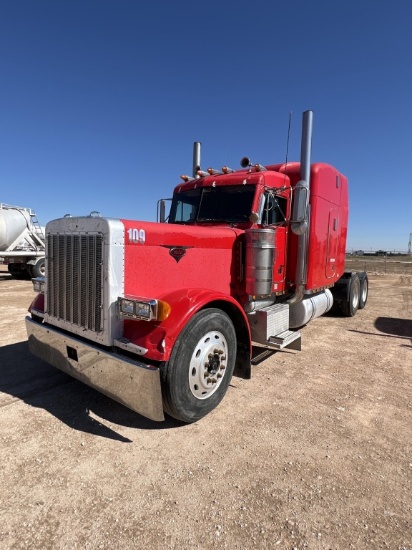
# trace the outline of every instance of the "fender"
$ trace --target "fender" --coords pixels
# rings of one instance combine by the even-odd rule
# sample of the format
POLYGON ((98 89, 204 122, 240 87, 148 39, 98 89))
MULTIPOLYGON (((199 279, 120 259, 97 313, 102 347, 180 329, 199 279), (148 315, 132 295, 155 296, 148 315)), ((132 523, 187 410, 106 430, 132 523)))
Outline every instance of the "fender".
POLYGON ((29 312, 42 317, 44 316, 44 293, 40 293, 36 295, 28 309, 29 312))
POLYGON ((193 315, 206 307, 218 307, 227 313, 232 319, 238 338, 238 360, 243 359, 239 366, 244 376, 250 378, 244 370, 248 368, 244 359, 247 355, 250 369, 251 343, 251 338, 249 325, 246 314, 235 299, 229 295, 205 289, 193 288, 189 289, 182 289, 158 296, 158 298, 169 303, 172 309, 168 319, 158 323, 140 321, 124 320, 124 336, 134 344, 148 351, 143 355, 150 360, 167 361, 170 357, 174 344, 183 328, 193 315))

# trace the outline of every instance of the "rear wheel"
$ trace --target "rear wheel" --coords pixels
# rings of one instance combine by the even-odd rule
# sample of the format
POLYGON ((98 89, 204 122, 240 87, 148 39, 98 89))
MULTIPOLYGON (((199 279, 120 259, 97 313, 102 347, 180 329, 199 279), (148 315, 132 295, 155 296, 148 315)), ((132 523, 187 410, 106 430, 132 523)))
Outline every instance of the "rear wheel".
POLYGON ((360 294, 359 305, 359 309, 361 309, 365 308, 368 297, 368 278, 366 273, 364 273, 364 274, 360 279, 360 294))
POLYGON ((223 398, 229 385, 235 365, 236 347, 236 334, 230 318, 222 311, 218 309, 207 309, 201 311, 193 316, 181 333, 175 344, 169 362, 163 365, 162 374, 163 398, 165 412, 178 420, 189 423, 197 421, 213 410, 223 398))
POLYGON ((26 269, 26 265, 25 264, 17 263, 11 263, 13 264, 8 264, 8 270, 11 276, 16 279, 25 279, 29 278, 29 275, 26 269))
POLYGON ((340 301, 339 304, 341 310, 344 315, 348 317, 352 317, 356 314, 359 307, 360 299, 360 281, 359 276, 356 274, 354 274, 350 281, 349 295, 347 301, 340 301))

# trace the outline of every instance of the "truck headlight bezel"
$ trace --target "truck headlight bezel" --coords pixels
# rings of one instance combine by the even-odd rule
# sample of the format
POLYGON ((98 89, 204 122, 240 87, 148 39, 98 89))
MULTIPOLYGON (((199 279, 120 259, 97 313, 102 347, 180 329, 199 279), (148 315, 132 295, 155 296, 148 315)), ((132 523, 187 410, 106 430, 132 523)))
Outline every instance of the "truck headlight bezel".
POLYGON ((35 277, 37 278, 32 278, 33 289, 35 292, 42 293, 44 294, 45 288, 45 277, 35 277))
POLYGON ((155 320, 164 320, 169 316, 171 309, 170 305, 166 302, 154 299, 149 299, 138 297, 125 296, 123 297, 118 297, 118 308, 119 316, 125 319, 130 319, 150 321, 155 320))

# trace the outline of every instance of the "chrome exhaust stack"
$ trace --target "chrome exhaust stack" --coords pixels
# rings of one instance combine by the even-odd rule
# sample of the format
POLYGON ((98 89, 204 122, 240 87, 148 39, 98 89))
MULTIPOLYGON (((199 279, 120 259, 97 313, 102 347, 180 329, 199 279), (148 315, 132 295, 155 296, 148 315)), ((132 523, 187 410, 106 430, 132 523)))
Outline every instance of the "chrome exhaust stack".
POLYGON ((294 188, 293 207, 291 229, 298 237, 298 245, 295 283, 296 281, 296 289, 294 294, 288 302, 292 304, 302 300, 307 280, 307 261, 309 226, 310 221, 309 210, 310 182, 311 154, 313 126, 313 111, 309 110, 303 113, 302 124, 301 156, 300 169, 300 180, 294 188))
POLYGON ((193 153, 193 173, 192 171, 193 178, 198 178, 200 177, 198 173, 201 167, 201 142, 194 142, 193 153))

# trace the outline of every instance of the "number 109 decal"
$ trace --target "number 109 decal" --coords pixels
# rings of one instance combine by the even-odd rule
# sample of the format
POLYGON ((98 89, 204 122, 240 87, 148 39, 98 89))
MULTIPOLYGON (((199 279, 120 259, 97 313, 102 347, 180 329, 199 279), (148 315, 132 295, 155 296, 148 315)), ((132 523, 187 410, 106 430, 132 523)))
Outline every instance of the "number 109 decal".
POLYGON ((135 243, 144 244, 145 242, 145 230, 141 229, 131 228, 127 231, 128 235, 130 244, 131 243, 135 243))

